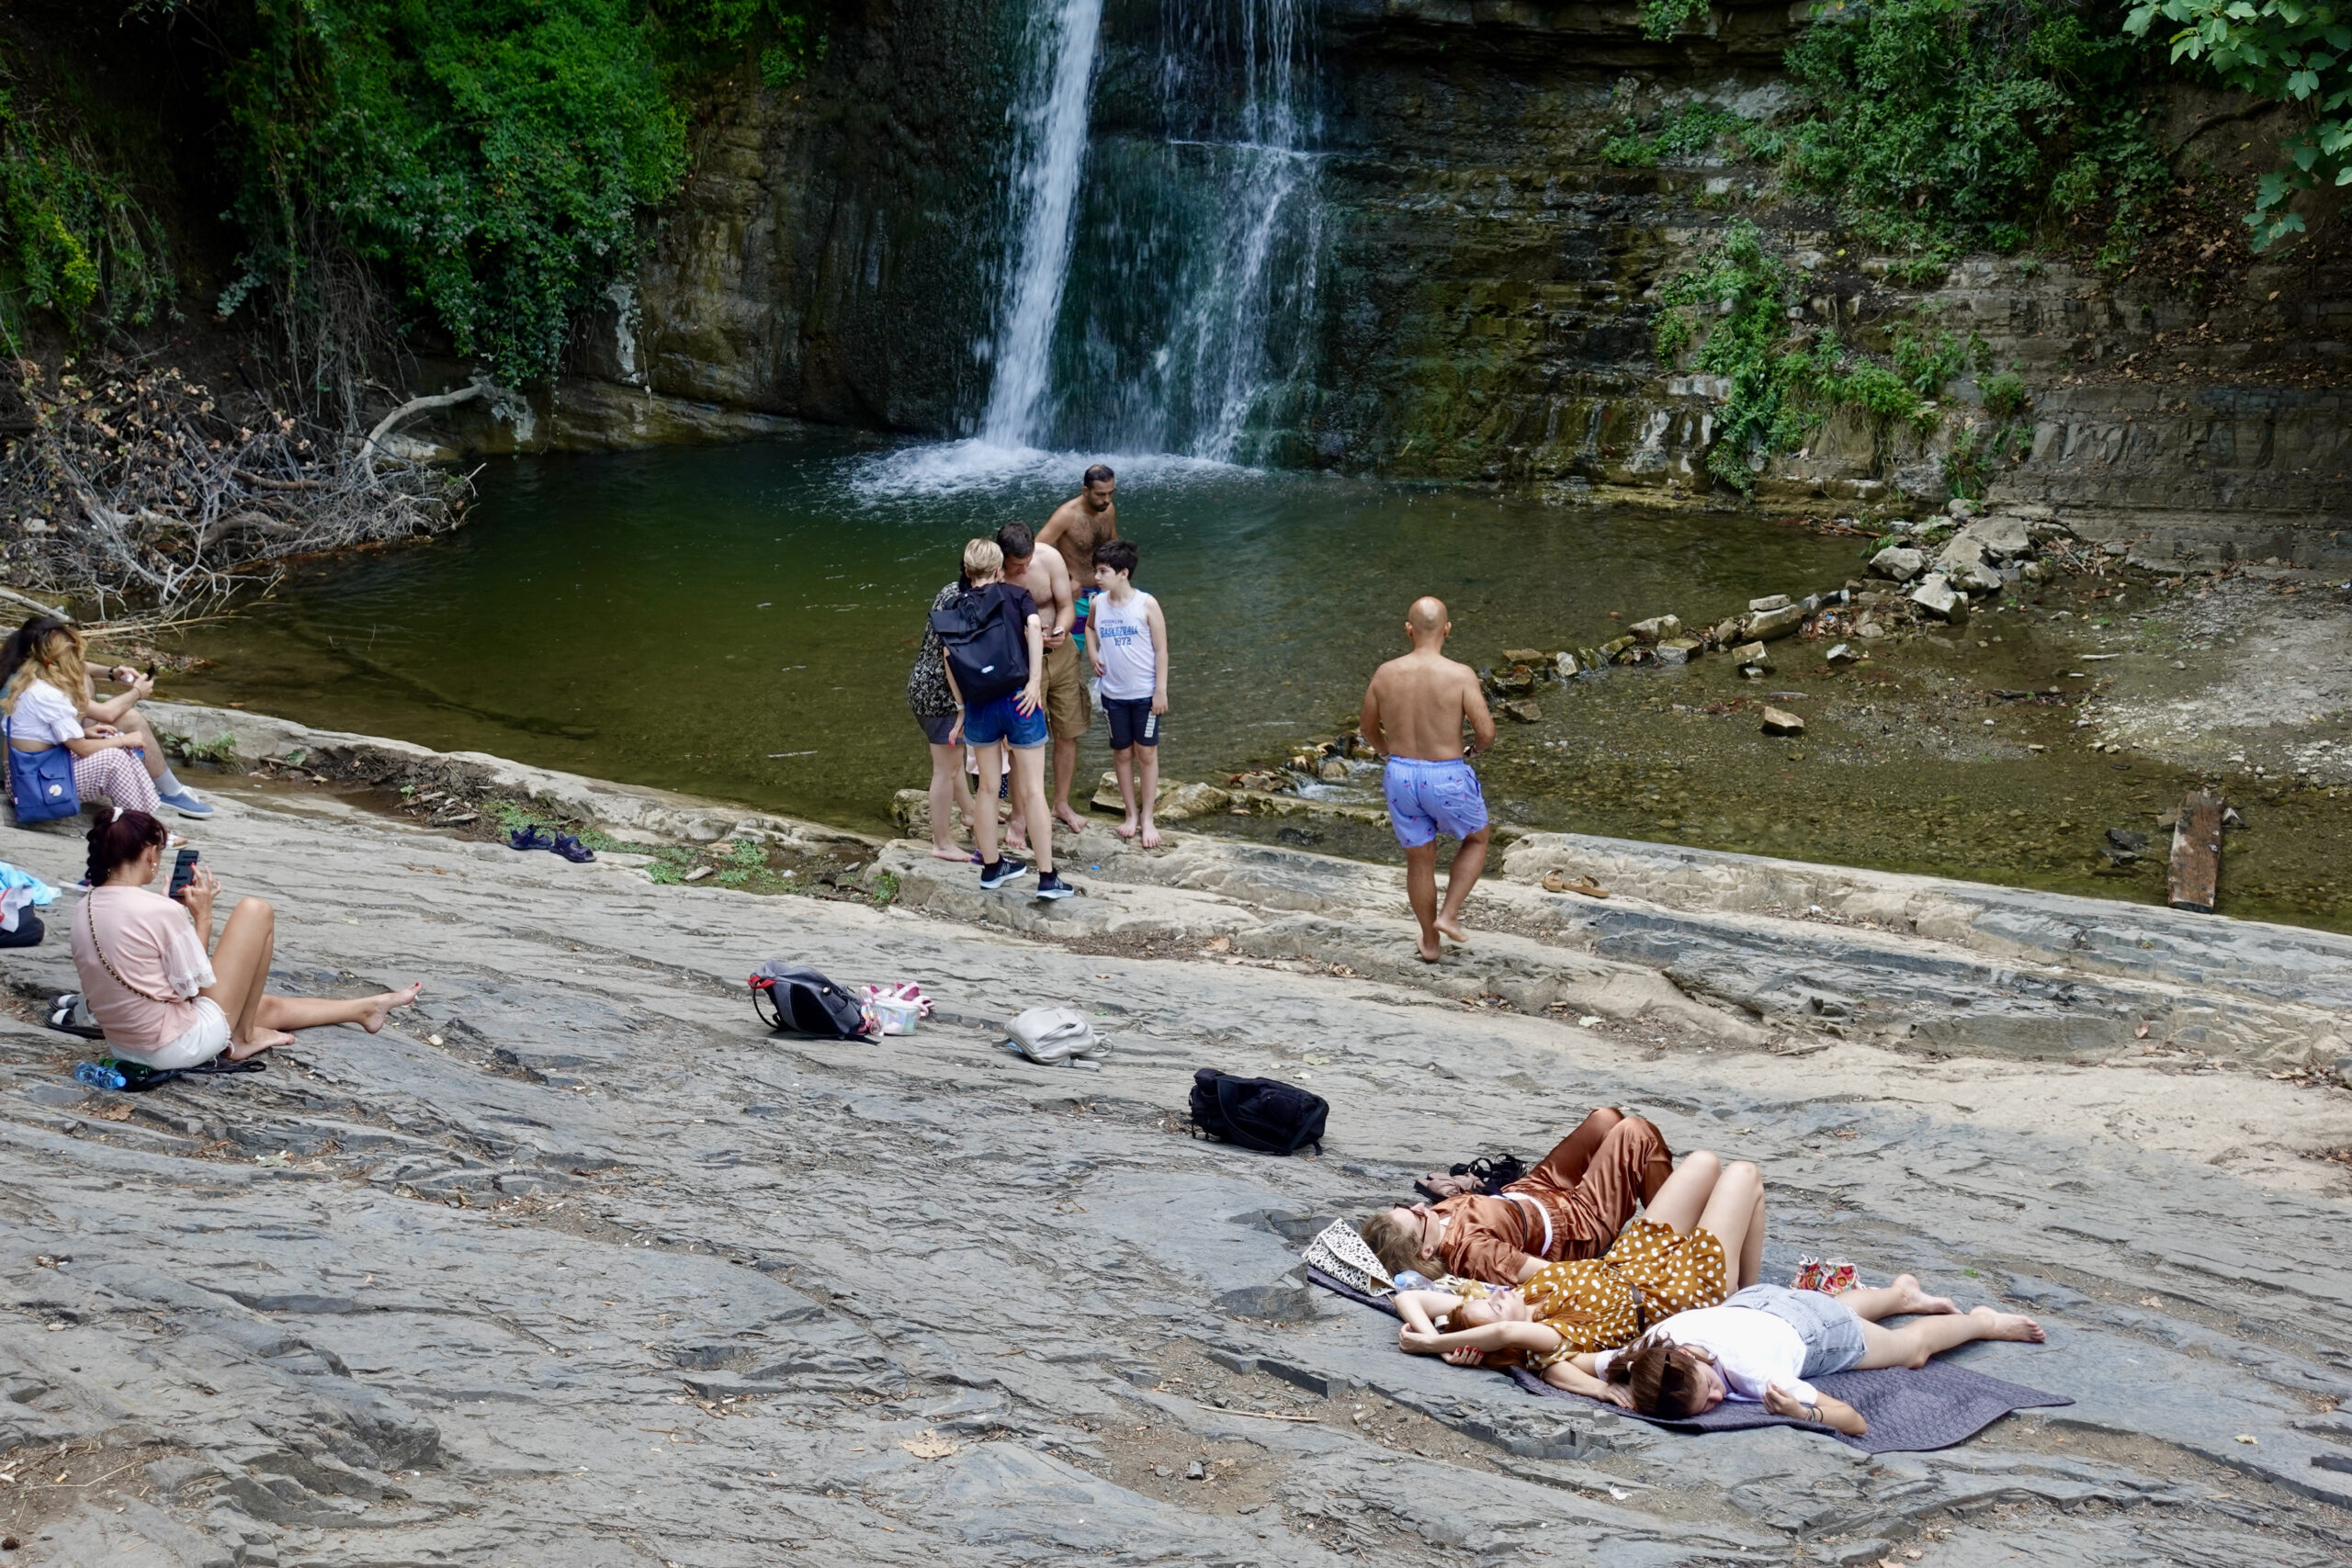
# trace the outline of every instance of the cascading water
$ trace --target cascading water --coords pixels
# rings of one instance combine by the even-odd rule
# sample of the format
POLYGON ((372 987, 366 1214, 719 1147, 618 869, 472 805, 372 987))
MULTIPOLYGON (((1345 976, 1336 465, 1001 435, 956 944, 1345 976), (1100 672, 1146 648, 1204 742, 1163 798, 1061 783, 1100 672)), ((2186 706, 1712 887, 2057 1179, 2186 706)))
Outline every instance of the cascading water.
POLYGON ((1035 66, 1014 153, 1015 249, 995 346, 995 372, 981 424, 981 438, 989 445, 1018 448, 1039 444, 1040 413, 1050 386, 1054 332, 1067 284, 1078 193, 1087 149, 1090 98, 1103 0, 1059 0, 1041 27, 1035 27, 1035 66))
POLYGON ((1154 40, 1102 39, 1102 0, 1059 0, 1032 30, 1034 59, 1015 155, 1013 243, 995 339, 995 372, 978 434, 988 446, 1167 453, 1226 462, 1256 457, 1284 415, 1283 397, 1304 384, 1309 366, 1320 220, 1313 138, 1310 0, 1163 0, 1154 40))

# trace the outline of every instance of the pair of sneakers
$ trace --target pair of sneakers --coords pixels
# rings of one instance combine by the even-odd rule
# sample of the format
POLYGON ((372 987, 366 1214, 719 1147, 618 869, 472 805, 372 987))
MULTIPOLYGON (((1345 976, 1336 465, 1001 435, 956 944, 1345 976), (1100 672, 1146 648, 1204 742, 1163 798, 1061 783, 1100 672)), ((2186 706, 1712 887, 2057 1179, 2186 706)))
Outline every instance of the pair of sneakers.
MULTIPOLYGON (((1029 865, 1008 855, 995 863, 982 864, 979 885, 983 890, 993 891, 1029 874, 1029 865)), ((1040 876, 1034 897, 1041 900, 1057 900, 1071 897, 1076 890, 1054 873, 1048 872, 1040 876)))

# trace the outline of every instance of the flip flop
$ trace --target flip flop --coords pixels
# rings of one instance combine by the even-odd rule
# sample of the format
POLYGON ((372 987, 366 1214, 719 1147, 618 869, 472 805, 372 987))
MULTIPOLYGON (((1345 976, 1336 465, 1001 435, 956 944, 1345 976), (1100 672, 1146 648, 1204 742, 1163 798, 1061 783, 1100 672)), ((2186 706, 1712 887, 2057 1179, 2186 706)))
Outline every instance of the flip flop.
POLYGON ((534 823, 511 831, 507 840, 511 848, 519 851, 551 851, 557 848, 558 841, 534 823))
POLYGON ((53 997, 47 1011, 48 1027, 87 1039, 103 1040, 104 1032, 88 1011, 85 998, 79 993, 64 993, 53 997))
POLYGON ((256 1073, 267 1070, 267 1063, 264 1056, 258 1055, 241 1060, 232 1059, 224 1054, 206 1062, 183 1070, 192 1075, 215 1075, 256 1073))

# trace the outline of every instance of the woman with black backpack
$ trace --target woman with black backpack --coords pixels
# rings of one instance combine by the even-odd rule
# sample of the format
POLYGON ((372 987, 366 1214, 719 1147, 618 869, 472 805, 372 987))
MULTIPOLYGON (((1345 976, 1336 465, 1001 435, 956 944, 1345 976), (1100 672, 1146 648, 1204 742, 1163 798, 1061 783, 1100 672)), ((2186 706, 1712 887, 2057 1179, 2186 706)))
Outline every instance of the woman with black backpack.
MULTIPOLYGON (((1025 821, 1039 875, 1035 897, 1047 900, 1069 898, 1075 891, 1054 872, 1051 818, 1044 784, 1044 748, 1049 736, 1043 696, 1044 660, 1042 620, 1027 590, 1002 581, 1003 551, 991 538, 968 540, 963 554, 964 581, 971 586, 950 605, 934 611, 930 621, 941 642, 944 671, 959 710, 949 745, 968 742, 979 752, 983 778, 995 776, 997 746, 1010 748, 1013 807, 1025 821)), ((1028 866, 1001 853, 995 811, 984 801, 973 818, 981 861, 980 886, 991 891, 1027 874, 1028 866)))
MULTIPOLYGON (((919 654, 910 672, 907 692, 910 708, 925 736, 931 755, 932 773, 928 794, 933 857, 963 863, 975 858, 957 840, 955 813, 959 810, 967 828, 976 823, 979 815, 973 790, 966 784, 955 739, 959 705, 947 681, 939 631, 927 621, 919 654)), ((971 587, 960 578, 940 589, 930 606, 933 613, 947 609, 971 587)))

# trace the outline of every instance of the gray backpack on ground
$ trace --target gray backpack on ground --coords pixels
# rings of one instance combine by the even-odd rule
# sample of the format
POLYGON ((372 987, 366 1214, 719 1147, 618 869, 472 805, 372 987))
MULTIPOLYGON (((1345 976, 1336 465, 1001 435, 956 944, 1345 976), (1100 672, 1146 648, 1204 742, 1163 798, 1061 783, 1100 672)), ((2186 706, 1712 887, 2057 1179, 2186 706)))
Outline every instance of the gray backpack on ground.
POLYGON ((1089 1021, 1076 1010, 1066 1007, 1031 1008, 1009 1021, 1006 1027, 1011 1045, 1029 1060, 1045 1065, 1063 1064, 1097 1068, 1107 1050, 1089 1021))

